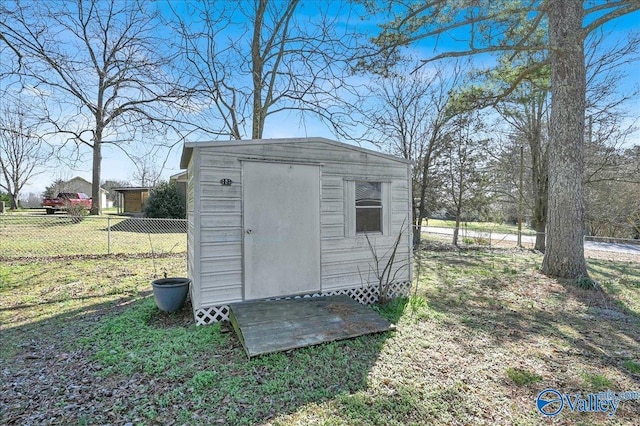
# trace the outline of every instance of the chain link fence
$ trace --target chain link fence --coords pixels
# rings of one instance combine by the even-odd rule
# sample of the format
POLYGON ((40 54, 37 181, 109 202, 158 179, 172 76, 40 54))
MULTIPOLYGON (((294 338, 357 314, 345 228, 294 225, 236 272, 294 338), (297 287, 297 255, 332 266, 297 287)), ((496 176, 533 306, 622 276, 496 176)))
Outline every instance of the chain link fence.
MULTIPOLYGON (((37 215, 1 214, 0 219, 0 258, 48 257, 76 255, 127 254, 150 254, 185 253, 187 248, 187 220, 175 219, 157 219, 115 216, 91 216, 79 217, 66 214, 46 215, 37 215)), ((495 247, 509 248, 517 246, 517 235, 490 228, 475 228, 460 227, 458 241, 459 245, 495 247)), ((595 237, 585 236, 585 249, 601 251, 609 251, 640 255, 640 240, 595 237)), ((451 243, 453 235, 453 228, 422 226, 423 239, 451 243)), ((531 249, 535 244, 535 231, 527 230, 522 234, 522 246, 531 249)))
POLYGON ((112 216, 74 216, 66 214, 58 214, 50 216, 9 214, 0 216, 0 258, 45 257, 80 255, 123 254, 148 254, 185 253, 187 246, 187 220, 175 219, 158 219, 112 216))
MULTIPOLYGON (((459 246, 466 246, 476 245, 485 246, 489 248, 497 247, 504 248, 516 247, 518 243, 517 231, 510 233, 500 230, 489 228, 474 227, 473 229, 461 226, 459 230, 458 241, 459 246)), ((622 253, 634 255, 640 255, 640 240, 620 238, 589 236, 584 236, 584 246, 586 250, 622 253)), ((438 241, 448 243, 452 243, 454 227, 438 227, 422 226, 422 236, 428 240, 438 241)), ((521 236, 521 247, 531 249, 535 248, 536 232, 530 229, 524 230, 521 236)))
MULTIPOLYGON (((517 233, 509 233, 502 230, 498 230, 491 228, 484 228, 475 226, 471 229, 465 226, 460 226, 458 233, 458 246, 485 246, 489 248, 499 247, 503 248, 516 247, 518 244, 518 237, 517 233)), ((452 243, 454 231, 455 227, 440 227, 423 226, 421 230, 423 238, 434 240, 442 242, 452 243)), ((531 230, 523 230, 521 237, 521 247, 531 249, 535 248, 536 232, 531 230)))

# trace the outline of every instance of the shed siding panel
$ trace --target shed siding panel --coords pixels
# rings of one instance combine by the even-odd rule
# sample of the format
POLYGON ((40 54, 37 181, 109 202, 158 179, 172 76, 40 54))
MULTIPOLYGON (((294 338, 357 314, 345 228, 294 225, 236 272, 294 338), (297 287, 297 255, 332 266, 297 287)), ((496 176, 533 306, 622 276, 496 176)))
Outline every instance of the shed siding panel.
POLYGON ((210 258, 224 257, 231 256, 236 256, 241 257, 242 253, 241 246, 234 242, 229 243, 202 243, 201 246, 207 253, 210 258))
POLYGON ((199 231, 196 226, 196 199, 198 196, 197 192, 199 188, 198 181, 197 159, 193 158, 188 165, 187 174, 187 224, 188 260, 187 264, 188 276, 192 281, 191 290, 191 298, 194 309, 199 309, 202 305, 202 301, 200 288, 199 263, 199 251, 195 250, 197 246, 196 242, 200 237, 196 235, 199 231))
MULTIPOLYGON (((391 215, 391 235, 372 237, 380 254, 393 244, 402 224, 407 220, 407 209, 409 193, 407 165, 390 159, 325 144, 321 142, 304 142, 302 143, 253 145, 232 144, 217 147, 194 149, 194 156, 199 155, 199 196, 200 209, 196 215, 199 221, 200 282, 202 306, 215 306, 243 300, 242 243, 243 239, 242 218, 242 160, 252 160, 322 164, 322 177, 321 186, 321 265, 322 287, 323 291, 359 287, 366 281, 368 269, 372 259, 366 238, 361 235, 345 239, 345 180, 377 180, 390 183, 390 204, 386 207, 391 215), (232 179, 232 186, 220 185, 220 179, 232 179)), ((401 244, 397 254, 406 261, 410 244, 401 244)), ((398 280, 409 280, 408 267, 398 274, 398 280)), ((195 188, 191 182, 190 192, 195 188)))
POLYGON ((228 256, 212 257, 204 257, 201 259, 202 263, 202 274, 205 275, 209 273, 217 273, 221 272, 240 273, 242 272, 242 261, 241 256, 228 256))
POLYGON ((202 276, 202 299, 204 305, 220 305, 241 300, 243 296, 242 285, 242 198, 241 165, 236 156, 219 153, 213 153, 209 150, 203 150, 201 172, 201 198, 202 207, 200 214, 202 239, 200 243, 202 276), (233 184, 222 186, 220 179, 231 179, 233 184))

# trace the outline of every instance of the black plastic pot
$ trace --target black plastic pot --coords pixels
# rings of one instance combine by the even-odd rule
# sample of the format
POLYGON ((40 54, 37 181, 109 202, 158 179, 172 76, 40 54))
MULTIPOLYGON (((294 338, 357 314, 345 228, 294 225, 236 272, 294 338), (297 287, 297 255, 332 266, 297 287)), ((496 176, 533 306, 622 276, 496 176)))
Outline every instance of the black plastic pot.
POLYGON ((152 281, 153 292, 156 305, 161 311, 168 312, 174 312, 182 308, 185 302, 189 289, 190 279, 186 278, 175 277, 173 278, 165 278, 152 281))

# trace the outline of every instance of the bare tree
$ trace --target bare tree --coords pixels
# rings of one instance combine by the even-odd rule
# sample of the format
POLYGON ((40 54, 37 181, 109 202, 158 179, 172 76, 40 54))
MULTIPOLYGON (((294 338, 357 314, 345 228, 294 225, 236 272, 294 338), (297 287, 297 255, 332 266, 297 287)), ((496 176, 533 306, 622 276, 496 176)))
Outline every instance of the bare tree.
MULTIPOLYGON (((463 93, 481 108, 487 104, 492 105, 515 134, 506 140, 507 144, 498 161, 507 167, 501 174, 509 184, 501 193, 512 198, 513 204, 522 200, 532 212, 532 223, 536 233, 535 249, 543 252, 545 248, 546 219, 548 200, 548 158, 550 78, 548 65, 520 79, 517 69, 531 69, 533 64, 546 61, 546 53, 522 51, 502 56, 497 67, 480 73, 474 80, 473 85, 463 93), (525 194, 508 190, 519 187, 520 164, 519 148, 528 155, 525 162, 527 185, 523 190, 525 194), (499 95, 510 88, 517 77, 521 82, 506 96, 499 95)), ((640 40, 636 34, 623 43, 616 43, 612 46, 603 46, 604 36, 601 32, 591 33, 587 40, 587 134, 585 157, 585 181, 587 185, 595 179, 622 177, 624 173, 620 156, 614 154, 634 128, 630 126, 621 126, 626 114, 623 107, 627 101, 637 95, 637 88, 621 94, 616 90, 625 75, 621 70, 621 66, 637 59, 640 40)))
POLYGON ((443 183, 444 197, 455 217, 455 225, 452 243, 457 246, 460 226, 464 214, 469 214, 469 210, 480 210, 484 204, 488 204, 488 178, 483 160, 489 141, 485 139, 478 140, 477 135, 482 134, 483 126, 477 113, 465 113, 457 116, 454 120, 452 130, 447 134, 445 147, 443 155, 443 183))
POLYGON ((125 187, 132 186, 129 181, 124 180, 106 179, 100 186, 107 191, 107 199, 113 202, 113 207, 123 207, 119 205, 120 199, 117 192, 112 189, 116 188, 120 188, 125 187))
POLYGON ((633 238, 638 234, 634 224, 640 211, 640 183, 630 182, 619 182, 611 181, 600 181, 586 186, 586 222, 588 235, 603 237, 633 238))
POLYGON ((47 198, 55 198, 59 192, 72 192, 68 187, 68 179, 63 178, 59 177, 55 179, 50 185, 46 186, 44 192, 42 193, 42 197, 47 198))
POLYGON ((148 156, 142 156, 134 163, 136 169, 132 175, 132 180, 141 186, 146 187, 153 187, 160 182, 162 169, 158 168, 156 163, 152 157, 148 156))
POLYGON ((40 208, 42 204, 42 197, 38 194, 33 192, 29 192, 29 193, 21 195, 20 203, 21 207, 31 209, 40 208))
POLYGON ((418 245, 421 239, 422 221, 429 216, 433 202, 433 183, 434 165, 443 149, 444 136, 447 132, 447 127, 454 115, 449 107, 450 94, 461 80, 462 68, 459 63, 448 66, 440 66, 428 71, 411 72, 412 66, 399 68, 378 77, 369 86, 362 104, 360 121, 366 132, 356 140, 373 144, 413 162, 412 174, 413 188, 413 244, 418 245))
MULTIPOLYGON (((545 244, 548 200, 548 185, 549 97, 550 93, 548 69, 541 69, 538 73, 529 75, 508 96, 501 98, 499 102, 494 104, 495 109, 510 127, 515 131, 517 143, 523 153, 527 153, 528 160, 525 165, 528 169, 529 185, 529 198, 519 192, 525 190, 520 188, 518 175, 525 171, 520 171, 519 158, 511 158, 516 160, 511 165, 513 179, 512 183, 518 190, 516 194, 517 199, 527 203, 532 212, 532 222, 536 232, 535 249, 544 252, 545 244)), ((501 62, 502 67, 493 71, 492 81, 501 80, 510 85, 514 74, 514 69, 520 66, 529 67, 533 61, 530 56, 527 63, 501 62)), ((515 141, 510 139, 511 144, 515 141)))
POLYGON ((614 19, 640 10, 640 3, 636 0, 618 0, 605 2, 551 1, 546 2, 528 1, 517 2, 461 1, 453 4, 445 0, 437 0, 424 3, 412 3, 404 5, 384 6, 393 16, 376 41, 392 58, 400 47, 425 38, 436 39, 455 30, 457 39, 466 31, 468 44, 459 50, 438 54, 428 60, 499 52, 548 51, 548 60, 520 70, 513 84, 505 93, 510 93, 520 80, 549 63, 551 72, 551 101, 549 159, 549 201, 546 249, 541 270, 548 275, 569 278, 588 277, 583 247, 584 223, 584 139, 586 78, 584 44, 587 35, 614 19), (548 38, 532 36, 547 23, 548 38))
POLYGON ((622 86, 626 75, 621 66, 640 60, 640 33, 631 34, 624 42, 618 42, 605 46, 606 35, 601 32, 590 34, 587 52, 587 98, 585 133, 585 182, 587 186, 607 180, 621 182, 640 181, 640 176, 633 173, 634 156, 621 155, 629 144, 631 137, 637 130, 638 117, 630 113, 629 102, 637 100, 640 91, 640 87, 637 82, 633 85, 627 85, 624 91, 616 90, 622 86))
POLYGON ((21 191, 27 183, 43 171, 41 167, 45 165, 47 157, 42 145, 37 129, 37 123, 28 117, 26 108, 22 104, 4 105, 0 112, 0 167, 2 171, 0 182, 0 187, 10 195, 10 209, 17 209, 21 191))
POLYGON ((50 126, 49 137, 61 149, 69 144, 78 150, 81 146, 90 148, 92 153, 92 214, 101 214, 99 187, 101 175, 101 164, 104 146, 113 145, 126 149, 127 144, 133 143, 142 129, 148 134, 154 130, 165 130, 171 116, 168 108, 176 99, 168 69, 173 58, 167 48, 168 43, 159 36, 169 33, 160 29, 157 14, 144 2, 133 0, 77 0, 62 2, 27 2, 11 1, 3 2, 0 29, 5 46, 10 46, 20 65, 14 68, 25 89, 37 90, 46 100, 47 112, 40 118, 50 126))
POLYGON ((298 0, 275 1, 271 0, 255 0, 248 2, 218 2, 198 1, 176 4, 172 21, 177 32, 181 37, 182 66, 185 71, 184 88, 192 97, 192 105, 200 111, 201 128, 208 133, 233 139, 262 138, 268 117, 292 111, 303 117, 309 111, 340 132, 340 118, 347 115, 337 106, 340 102, 340 94, 348 90, 348 62, 357 46, 355 33, 339 20, 349 15, 340 12, 350 6, 334 3, 315 2, 305 3, 298 0))

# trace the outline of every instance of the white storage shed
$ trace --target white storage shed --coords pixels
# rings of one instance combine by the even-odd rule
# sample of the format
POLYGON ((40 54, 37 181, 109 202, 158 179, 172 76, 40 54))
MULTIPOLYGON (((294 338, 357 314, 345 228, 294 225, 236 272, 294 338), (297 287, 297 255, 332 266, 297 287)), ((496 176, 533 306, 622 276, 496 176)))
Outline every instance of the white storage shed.
POLYGON ((370 247, 374 247, 378 256, 388 255, 401 233, 401 239, 393 266, 390 295, 407 294, 411 280, 411 172, 409 162, 404 159, 323 138, 301 138, 185 143, 180 167, 187 170, 188 274, 192 281, 191 296, 196 323, 201 325, 228 319, 229 304, 250 300, 299 296, 346 294, 362 303, 371 303, 377 300, 378 291, 374 259, 370 247))

